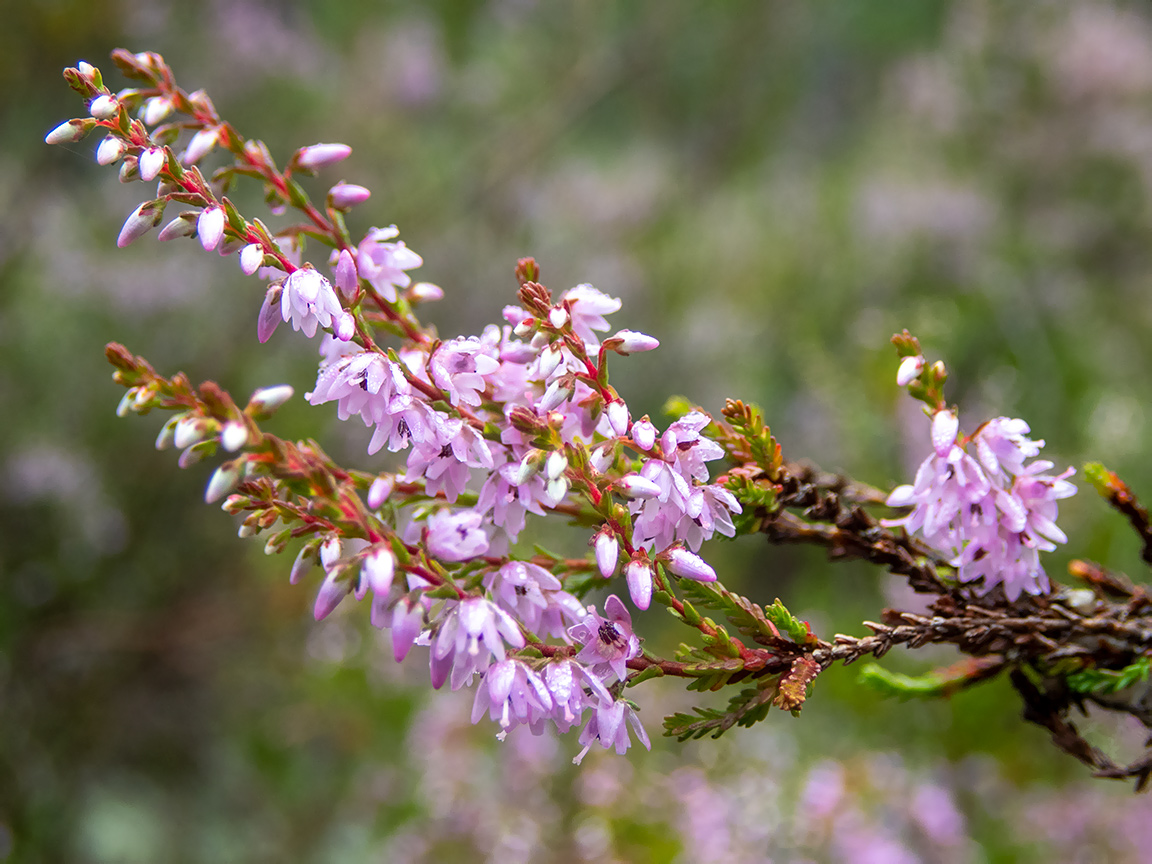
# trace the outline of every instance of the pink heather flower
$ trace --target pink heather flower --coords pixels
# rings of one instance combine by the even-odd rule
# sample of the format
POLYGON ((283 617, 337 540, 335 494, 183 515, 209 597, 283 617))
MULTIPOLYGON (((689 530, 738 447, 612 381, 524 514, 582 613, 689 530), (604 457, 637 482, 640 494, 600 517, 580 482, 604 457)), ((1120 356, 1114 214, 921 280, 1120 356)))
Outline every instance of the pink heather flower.
POLYGON ((391 629, 394 658, 400 663, 407 655, 423 627, 424 607, 418 602, 413 602, 408 596, 402 596, 391 609, 390 613, 383 609, 379 609, 374 602, 372 610, 372 624, 377 627, 391 629))
POLYGON ((367 503, 369 507, 374 510, 380 508, 391 495, 395 484, 395 479, 393 475, 381 475, 374 480, 369 489, 367 497, 367 503))
POLYGON ((483 583, 493 596, 495 602, 511 614, 528 630, 548 636, 567 638, 566 627, 581 620, 587 613, 577 598, 563 590, 560 581, 546 570, 530 562, 514 560, 486 574, 483 583))
POLYGON ((635 710, 626 700, 621 699, 614 702, 598 704, 579 738, 579 742, 584 745, 583 749, 572 761, 578 766, 594 742, 599 741, 604 750, 614 747, 618 755, 622 755, 627 751, 631 743, 626 729, 631 726, 638 741, 644 745, 647 750, 651 749, 650 741, 635 710))
POLYGON ((445 561, 464 561, 485 554, 489 546, 489 538, 481 526, 483 522, 483 515, 473 510, 454 511, 442 509, 431 515, 427 521, 427 550, 435 557, 445 561))
POLYGON ((616 486, 625 496, 631 499, 651 499, 658 498, 661 494, 661 487, 655 482, 639 474, 628 474, 617 481, 616 486))
POLYGON ((600 616, 592 605, 588 607, 588 615, 584 620, 569 628, 569 635, 584 646, 574 660, 592 665, 593 673, 605 681, 609 672, 619 680, 624 680, 627 674, 626 662, 641 653, 639 637, 633 633, 630 614, 617 595, 610 595, 604 604, 607 617, 600 616))
POLYGON ((696 554, 679 547, 675 547, 667 552, 667 564, 670 571, 677 576, 703 582, 716 581, 717 577, 715 570, 696 554))
POLYGON ((610 326, 604 316, 618 311, 622 304, 620 299, 610 297, 589 285, 584 283, 566 291, 561 298, 568 306, 573 329, 583 340, 591 346, 599 345, 594 331, 606 331, 610 326))
POLYGON ((475 672, 483 672, 492 657, 501 662, 506 656, 505 643, 517 649, 524 647, 525 641, 515 620, 492 602, 480 597, 468 597, 450 609, 444 618, 432 644, 432 659, 438 662, 439 668, 434 668, 434 677, 444 673, 444 663, 450 664, 452 672, 452 689, 455 690, 467 683, 475 672))
POLYGON ((281 316, 284 321, 290 321, 294 330, 303 331, 309 338, 313 337, 319 327, 327 328, 333 326, 333 320, 343 311, 338 298, 329 281, 312 268, 302 268, 294 271, 285 280, 281 294, 281 316))
POLYGON ((335 210, 346 210, 364 202, 370 197, 371 193, 366 187, 354 184, 349 184, 341 182, 332 187, 328 194, 329 205, 335 210))
POLYGON ((141 179, 149 183, 157 177, 166 164, 166 157, 164 149, 160 147, 153 147, 145 149, 140 155, 138 164, 141 179))
POLYGON ((222 207, 214 206, 202 210, 197 221, 197 231, 201 244, 206 251, 212 251, 217 247, 223 237, 226 219, 225 213, 222 207))
POLYGON ((549 506, 545 480, 534 471, 523 477, 518 476, 521 472, 521 465, 516 463, 505 463, 489 474, 480 491, 477 509, 484 514, 491 510, 493 523, 504 530, 514 542, 525 526, 525 514, 529 512, 544 516, 544 506, 549 506))
POLYGON ((471 720, 477 724, 487 710, 491 720, 499 722, 502 730, 499 737, 503 738, 509 729, 519 725, 528 725, 539 732, 554 708, 552 697, 543 679, 523 661, 512 659, 504 659, 489 666, 477 688, 471 720))
POLYGON ((629 562, 625 569, 626 581, 633 602, 640 610, 646 610, 650 606, 653 588, 653 573, 651 565, 645 560, 640 557, 629 562))
POLYGON ((444 292, 441 287, 429 282, 419 282, 411 286, 408 290, 407 297, 414 302, 432 302, 442 300, 444 296, 444 292))
POLYGON ((347 158, 351 152, 351 148, 343 144, 335 143, 331 144, 317 144, 303 148, 297 152, 295 162, 301 168, 307 170, 315 170, 325 166, 337 163, 347 158))
POLYGON ((580 722, 586 709, 599 704, 606 704, 612 701, 611 695, 599 679, 584 667, 570 659, 552 661, 544 668, 543 677, 553 701, 552 718, 561 734, 580 722))
POLYGON ((404 271, 416 268, 423 264, 422 258, 415 252, 407 248, 402 241, 387 242, 398 235, 398 229, 394 225, 384 229, 372 228, 358 247, 357 262, 360 276, 368 280, 388 302, 397 302, 396 288, 406 288, 412 280, 404 271))
POLYGON ((666 458, 671 456, 677 469, 685 478, 693 478, 705 483, 709 478, 709 471, 704 463, 724 457, 723 448, 710 439, 699 434, 712 420, 700 411, 693 411, 674 422, 661 438, 661 446, 666 458))
POLYGON ((432 381, 446 393, 450 404, 476 406, 481 403, 481 395, 486 387, 485 376, 492 376, 500 367, 499 361, 485 353, 485 347, 477 337, 459 337, 440 344, 433 353, 428 364, 432 381))
POLYGON ((432 428, 432 434, 416 444, 408 458, 406 479, 412 483, 424 477, 426 491, 430 496, 442 491, 450 502, 454 502, 470 478, 470 468, 493 469, 494 461, 488 443, 478 431, 460 418, 453 418, 431 410, 428 414, 432 428))
POLYGON ((913 506, 911 513, 899 520, 886 520, 884 524, 919 531, 930 545, 952 557, 961 582, 983 581, 984 593, 1001 584, 1008 600, 1015 600, 1022 593, 1043 594, 1051 588, 1039 560, 1039 551, 1051 551, 1068 539, 1056 525, 1057 501, 1076 492, 1066 478, 1073 473, 1073 468, 1053 477, 1044 473, 1054 466, 1047 460, 1038 460, 1026 465, 1025 460, 1038 454, 1043 442, 1035 442, 1024 436, 1029 430, 1025 421, 1000 417, 983 425, 971 440, 980 458, 979 463, 958 444, 958 420, 952 411, 938 411, 932 421, 933 452, 919 468, 914 485, 897 487, 887 499, 890 506, 913 506))

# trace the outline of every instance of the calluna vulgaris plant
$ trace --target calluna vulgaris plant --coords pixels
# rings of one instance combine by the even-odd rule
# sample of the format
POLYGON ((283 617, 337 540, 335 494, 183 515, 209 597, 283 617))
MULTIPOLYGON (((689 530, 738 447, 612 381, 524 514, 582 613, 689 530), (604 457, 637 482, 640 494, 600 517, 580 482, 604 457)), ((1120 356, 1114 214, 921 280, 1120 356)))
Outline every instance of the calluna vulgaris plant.
MULTIPOLYGON (((372 228, 357 242, 344 215, 370 196, 365 187, 338 182, 318 207, 296 181, 350 156, 347 145, 319 144, 298 149, 280 169, 267 148, 220 118, 206 93, 181 90, 160 55, 117 50, 112 59, 134 86, 112 93, 98 69, 83 61, 63 74, 89 112, 50 131, 47 143, 74 142, 98 130, 97 162, 119 166, 121 180, 157 183, 156 192, 129 216, 117 240, 124 247, 175 214, 158 233, 161 240, 190 237, 268 283, 255 334, 264 342, 282 321, 321 341, 318 379, 304 398, 374 429, 367 450, 406 453, 405 471, 376 473, 337 466, 314 442, 283 441, 262 426, 294 391, 287 384, 256 391, 243 407, 212 381, 194 388, 182 373, 166 378, 120 344, 106 347, 116 382, 127 388, 118 413, 170 410, 156 446, 180 448, 182 468, 225 451, 229 456, 208 481, 206 499, 243 518, 241 536, 264 535, 268 554, 301 542, 290 577, 294 583, 321 571, 314 612, 319 621, 347 599, 367 600, 372 624, 389 629, 398 662, 416 645, 427 647, 433 688, 475 686, 473 722, 487 714, 506 733, 515 727, 579 729, 579 761, 593 744, 625 753, 633 739, 650 746, 630 689, 649 678, 674 676, 700 692, 734 689, 726 704, 664 718, 665 734, 684 740, 751 725, 776 708, 798 714, 823 669, 903 646, 953 643, 966 657, 955 666, 915 680, 868 665, 861 679, 894 695, 940 696, 1006 674, 1023 700, 1025 718, 1049 729, 1054 743, 1104 777, 1131 778, 1143 789, 1152 773, 1152 750, 1125 766, 1085 741, 1067 716, 1090 703, 1152 724, 1148 679, 1152 646, 1152 604, 1144 589, 1095 563, 1073 561, 1078 589, 1051 584, 1039 557, 1068 539, 1056 524, 1058 501, 1075 493, 1071 467, 1057 473, 1025 421, 997 416, 966 432, 944 396, 945 366, 927 361, 907 330, 892 340, 900 357, 896 381, 925 406, 932 449, 912 483, 889 493, 786 460, 757 408, 729 399, 719 419, 690 406, 663 431, 648 417, 635 418, 609 381, 609 358, 657 348, 651 335, 610 328, 607 318, 622 302, 585 283, 554 297, 530 257, 517 263, 518 301, 478 335, 443 339, 416 314, 443 290, 409 276, 423 261, 391 228, 372 228), (889 570, 932 599, 930 616, 885 609, 869 635, 821 638, 777 600, 767 607, 727 590, 699 551, 715 534, 824 546, 832 559, 859 558, 889 570), (514 551, 529 516, 565 519, 587 535, 592 554, 578 559, 514 551), (645 651, 632 616, 662 605, 694 635, 671 659, 645 651), (226 195, 240 177, 260 181, 273 216, 295 210, 299 220, 278 229, 239 213, 226 195), (598 610, 580 598, 615 581, 619 585, 598 610), (228 161, 208 176, 199 166, 222 150, 228 161), (307 240, 315 241, 323 256, 308 258, 307 240)), ((1152 525, 1126 485, 1100 465, 1088 465, 1086 478, 1134 526, 1152 563, 1152 525)))

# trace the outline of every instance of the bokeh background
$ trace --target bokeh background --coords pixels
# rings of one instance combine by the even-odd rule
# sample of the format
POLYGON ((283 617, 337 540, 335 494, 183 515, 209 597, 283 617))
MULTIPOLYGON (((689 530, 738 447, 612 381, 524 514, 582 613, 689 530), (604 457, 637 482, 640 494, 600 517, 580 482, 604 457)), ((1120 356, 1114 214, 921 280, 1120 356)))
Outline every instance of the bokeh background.
MULTIPOLYGON (((43 146, 44 133, 82 110, 59 73, 82 58, 109 70, 112 47, 161 51, 187 90, 204 87, 243 133, 263 139, 282 162, 295 147, 327 140, 352 144, 354 156, 312 185, 317 195, 340 177, 375 190, 351 221, 356 230, 396 222, 449 298, 427 313, 445 335, 479 332, 513 296, 516 257, 534 254, 554 291, 586 281, 625 301, 614 323, 658 335, 661 350, 614 364, 613 380, 639 415, 678 392, 716 412, 730 395, 761 404, 786 451, 883 487, 905 481, 926 450, 926 421, 896 389, 889 335, 907 326, 952 372, 950 392, 968 429, 998 413, 1026 418, 1060 466, 1099 458, 1152 498, 1146 407, 1152 403, 1152 13, 1146 4, 1110 2, 658 2, 272 0, 55 0, 7 6, 0 29, 0 750, 0 860, 85 862, 814 861, 859 862, 1152 861, 1150 800, 1089 776, 1022 721, 1011 689, 994 683, 939 704, 892 704, 857 686, 854 668, 825 673, 799 721, 783 714, 722 739, 570 762, 577 742, 469 726, 470 694, 429 694, 421 656, 401 669, 355 607, 315 626, 310 587, 286 585, 288 563, 236 538, 234 519, 201 502, 209 468, 182 470, 151 445, 162 418, 119 418, 102 344, 117 339, 164 371, 217 380, 237 393, 284 381, 307 390, 315 370, 314 347, 288 331, 256 345, 260 285, 192 243, 114 245, 120 224, 144 194, 94 163, 95 138, 63 149, 43 146)), ((779 595, 821 633, 855 632, 884 605, 917 602, 878 572, 748 538, 707 550, 731 585, 765 603, 779 595)), ((1088 490, 1063 505, 1069 553, 1047 559, 1059 579, 1070 555, 1097 558, 1142 579, 1135 540, 1088 490)), ((342 460, 369 468, 362 432, 296 400, 277 416, 276 432, 319 437, 342 460)), ((663 714, 692 704, 672 683, 656 682, 635 693, 654 739, 663 714)), ((1092 717, 1084 722, 1101 744, 1132 754, 1141 731, 1092 717)), ((917 673, 953 658, 944 650, 884 658, 890 668, 917 673)), ((637 624, 655 646, 671 650, 680 637, 652 612, 637 624)))

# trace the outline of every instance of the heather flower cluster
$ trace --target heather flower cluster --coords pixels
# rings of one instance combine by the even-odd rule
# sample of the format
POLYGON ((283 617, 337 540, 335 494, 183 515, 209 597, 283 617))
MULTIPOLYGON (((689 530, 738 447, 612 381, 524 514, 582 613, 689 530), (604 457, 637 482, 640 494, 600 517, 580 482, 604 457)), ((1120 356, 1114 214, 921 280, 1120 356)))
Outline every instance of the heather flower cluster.
MULTIPOLYGON (((120 166, 121 179, 157 183, 155 196, 131 213, 117 242, 126 246, 159 224, 168 203, 187 207, 160 231, 160 240, 194 236, 206 251, 237 258, 241 272, 268 280, 254 329, 263 343, 284 323, 309 338, 320 336, 317 382, 304 397, 314 407, 332 403, 339 420, 357 419, 370 429, 368 456, 403 461, 402 469, 374 474, 364 500, 332 500, 353 525, 293 518, 289 507, 248 516, 240 530, 246 537, 283 523, 266 548, 279 552, 292 537, 306 540, 290 573, 296 583, 316 565, 324 572, 313 608, 317 621, 333 613, 345 598, 369 599, 373 625, 391 630, 398 661, 415 645, 427 646, 433 687, 477 685, 474 720, 486 713, 506 731, 523 724, 538 734, 550 722, 561 731, 581 725, 582 756, 594 743, 624 753, 632 735, 650 746, 634 706, 620 695, 641 650, 626 604, 613 593, 601 613, 565 588, 565 577, 582 576, 582 587, 622 576, 635 607, 647 609, 660 579, 716 580, 715 571, 696 553, 715 532, 732 537, 740 505, 730 491, 710 482, 706 463, 724 456, 720 446, 704 434, 712 418, 694 410, 660 432, 647 417, 634 421, 626 403, 608 383, 607 357, 656 349, 657 339, 625 328, 603 338, 622 302, 584 283, 553 299, 527 258, 518 272, 521 302, 477 335, 440 339, 416 318, 415 307, 444 296, 440 287, 411 279, 424 260, 400 239, 397 227, 371 228, 358 240, 346 229, 344 214, 370 197, 367 188, 341 182, 329 188, 323 209, 312 204, 298 181, 349 157, 348 146, 324 142, 297 150, 281 171, 262 142, 245 138, 219 117, 206 94, 179 91, 159 55, 116 52, 117 64, 139 86, 112 93, 96 68, 82 62, 65 77, 88 100, 89 116, 63 124, 46 136, 49 143, 76 141, 97 128, 106 136, 96 152, 99 164, 120 166), (592 524, 589 558, 558 562, 512 552, 528 518, 556 513, 592 524), (224 195, 238 175, 260 177, 274 215, 296 208, 308 224, 276 232, 239 214, 224 195), (305 240, 320 234, 334 247, 320 267, 307 261, 305 240), (220 150, 235 160, 207 177, 198 167, 220 150)), ((205 496, 235 513, 254 506, 244 483, 261 478, 266 462, 253 455, 265 439, 246 418, 264 414, 256 397, 243 414, 223 425, 192 406, 172 420, 158 445, 178 444, 188 465, 223 448, 240 456, 217 469, 205 496)), ((157 393, 136 387, 121 405, 123 412, 153 408, 157 393)))
MULTIPOLYGON (((1053 462, 1036 458, 1045 442, 1029 439, 1030 427, 1024 420, 999 417, 986 422, 967 438, 960 436, 957 412, 938 406, 931 417, 932 451, 919 468, 913 484, 896 487, 886 501, 890 507, 913 507, 909 515, 885 523, 919 533, 931 546, 951 557, 961 583, 979 583, 981 594, 1000 586, 1011 602, 1023 594, 1046 594, 1051 588, 1039 557, 1040 551, 1051 551, 1068 539, 1056 524, 1058 501, 1076 493, 1076 487, 1066 479, 1074 473, 1073 467, 1052 475, 1053 462)), ((897 382, 903 386, 915 382, 924 368, 923 357, 913 356, 902 360, 897 382)))

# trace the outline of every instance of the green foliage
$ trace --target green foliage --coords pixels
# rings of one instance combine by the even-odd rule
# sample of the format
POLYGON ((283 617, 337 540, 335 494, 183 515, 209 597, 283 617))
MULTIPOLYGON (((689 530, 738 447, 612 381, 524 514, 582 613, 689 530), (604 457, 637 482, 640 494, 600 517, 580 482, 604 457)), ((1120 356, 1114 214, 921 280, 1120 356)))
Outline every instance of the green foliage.
POLYGON ((945 677, 935 672, 928 673, 921 676, 910 676, 889 670, 875 663, 867 663, 858 672, 858 682, 887 697, 893 697, 905 700, 915 698, 936 698, 946 694, 951 682, 945 677))
POLYGON ((1077 692, 1103 695, 1116 693, 1141 682, 1147 681, 1152 667, 1152 655, 1144 655, 1131 664, 1118 670, 1098 669, 1086 669, 1066 676, 1065 681, 1071 689, 1077 692))
POLYGON ((664 718, 665 735, 683 741, 702 738, 707 734, 716 739, 733 726, 749 727, 766 718, 774 695, 775 678, 760 680, 757 686, 744 689, 729 699, 727 710, 699 707, 692 708, 696 715, 679 712, 664 718))

